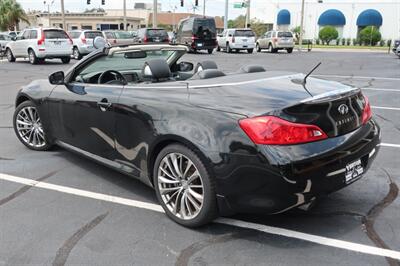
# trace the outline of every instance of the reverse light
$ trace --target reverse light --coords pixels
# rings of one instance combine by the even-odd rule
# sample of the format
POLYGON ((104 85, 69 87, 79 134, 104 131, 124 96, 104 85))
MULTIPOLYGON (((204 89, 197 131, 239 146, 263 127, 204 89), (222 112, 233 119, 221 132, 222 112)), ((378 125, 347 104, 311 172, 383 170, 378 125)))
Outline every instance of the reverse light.
POLYGON ((243 119, 239 121, 239 124, 242 129, 255 144, 285 145, 305 143, 316 141, 328 138, 327 136, 318 126, 305 124, 295 123, 273 116, 264 116, 260 117, 256 117, 243 119))
POLYGON ((362 124, 366 124, 371 118, 372 116, 372 112, 369 100, 367 96, 363 95, 364 101, 364 107, 362 115, 362 124))
POLYGON ((45 41, 45 35, 43 29, 41 29, 41 37, 42 38, 38 39, 37 44, 39 45, 43 45, 45 41))

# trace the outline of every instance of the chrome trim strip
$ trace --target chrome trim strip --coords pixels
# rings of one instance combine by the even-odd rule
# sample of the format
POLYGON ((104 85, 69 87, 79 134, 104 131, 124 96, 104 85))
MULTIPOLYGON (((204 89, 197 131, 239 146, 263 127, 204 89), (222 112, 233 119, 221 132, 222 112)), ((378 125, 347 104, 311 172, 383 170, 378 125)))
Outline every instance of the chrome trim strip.
POLYGON ((362 91, 360 90, 362 89, 350 87, 352 88, 345 88, 331 91, 316 95, 317 96, 309 97, 299 102, 301 103, 305 103, 320 102, 326 100, 331 100, 336 99, 341 97, 353 95, 358 93, 362 91))
POLYGON ((346 170, 344 167, 343 169, 339 169, 339 170, 331 172, 326 175, 328 177, 337 175, 345 172, 346 170))

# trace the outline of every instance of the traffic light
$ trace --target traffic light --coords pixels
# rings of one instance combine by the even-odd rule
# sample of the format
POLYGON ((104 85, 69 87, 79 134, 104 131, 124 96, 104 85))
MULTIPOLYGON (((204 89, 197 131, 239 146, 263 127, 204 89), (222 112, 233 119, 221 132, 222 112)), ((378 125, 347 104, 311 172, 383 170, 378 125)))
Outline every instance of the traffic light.
POLYGON ((102 0, 101 3, 103 5, 105 5, 105 0, 102 0))
POLYGON ((91 4, 91 0, 87 0, 87 5, 90 5, 91 4))
POLYGON ((198 6, 198 0, 195 0, 195 6, 198 6))
POLYGON ((183 7, 184 5, 184 0, 181 0, 180 2, 180 6, 183 7))

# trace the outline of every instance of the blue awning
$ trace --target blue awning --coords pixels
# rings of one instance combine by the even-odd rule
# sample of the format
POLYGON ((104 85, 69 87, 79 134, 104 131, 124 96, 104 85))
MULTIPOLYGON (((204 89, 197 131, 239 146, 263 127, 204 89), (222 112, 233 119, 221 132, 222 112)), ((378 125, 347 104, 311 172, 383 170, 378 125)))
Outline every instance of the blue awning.
POLYGON ((342 26, 346 24, 346 19, 343 13, 340 11, 336 9, 330 9, 328 10, 327 10, 321 14, 318 21, 318 25, 323 26, 328 26, 326 25, 335 26, 342 26))
POLYGON ((282 9, 284 10, 280 10, 277 16, 277 25, 290 25, 291 21, 291 17, 290 12, 286 9, 282 9))
POLYGON ((383 19, 381 14, 377 10, 371 9, 367 9, 360 13, 360 14, 357 19, 357 25, 360 26, 381 26, 382 24, 383 19))

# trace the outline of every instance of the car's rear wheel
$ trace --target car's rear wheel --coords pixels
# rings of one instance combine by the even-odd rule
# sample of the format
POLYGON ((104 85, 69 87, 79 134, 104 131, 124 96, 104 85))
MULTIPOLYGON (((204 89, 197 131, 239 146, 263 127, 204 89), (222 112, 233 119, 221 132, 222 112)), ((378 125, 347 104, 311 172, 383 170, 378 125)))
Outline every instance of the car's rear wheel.
POLYGON ((251 54, 252 52, 253 54, 253 49, 247 49, 247 52, 251 54))
POLYGON ((65 57, 61 58, 61 60, 63 64, 67 64, 70 63, 71 58, 69 57, 65 57))
POLYGON ((15 62, 16 59, 13 54, 10 48, 7 48, 6 53, 7 58, 8 62, 15 62))
POLYGON ((73 57, 75 60, 79 60, 83 57, 82 56, 80 53, 78 48, 76 47, 74 47, 73 52, 73 57))
POLYGON ((38 59, 35 53, 32 49, 29 49, 28 52, 29 62, 33 65, 38 63, 38 59))
POLYGON ((164 148, 158 155, 154 165, 153 178, 155 190, 159 201, 166 213, 171 219, 180 224, 189 227, 197 227, 208 223, 217 217, 218 212, 217 208, 215 188, 215 184, 204 163, 193 151, 182 145, 178 144, 173 144, 164 148))
POLYGON ((270 44, 269 43, 268 49, 269 53, 273 53, 274 51, 273 46, 270 44))
POLYGON ((30 149, 40 151, 44 151, 50 149, 52 145, 50 144, 48 140, 44 129, 36 106, 30 101, 25 101, 18 106, 15 111, 13 117, 13 124, 14 130, 18 138, 24 145, 30 149))
POLYGON ((261 52, 261 48, 259 44, 257 42, 256 46, 256 50, 257 52, 261 52))
POLYGON ((287 51, 288 53, 292 53, 293 52, 293 48, 288 48, 287 51))
POLYGON ((208 49, 208 54, 212 54, 213 53, 213 49, 208 49))

